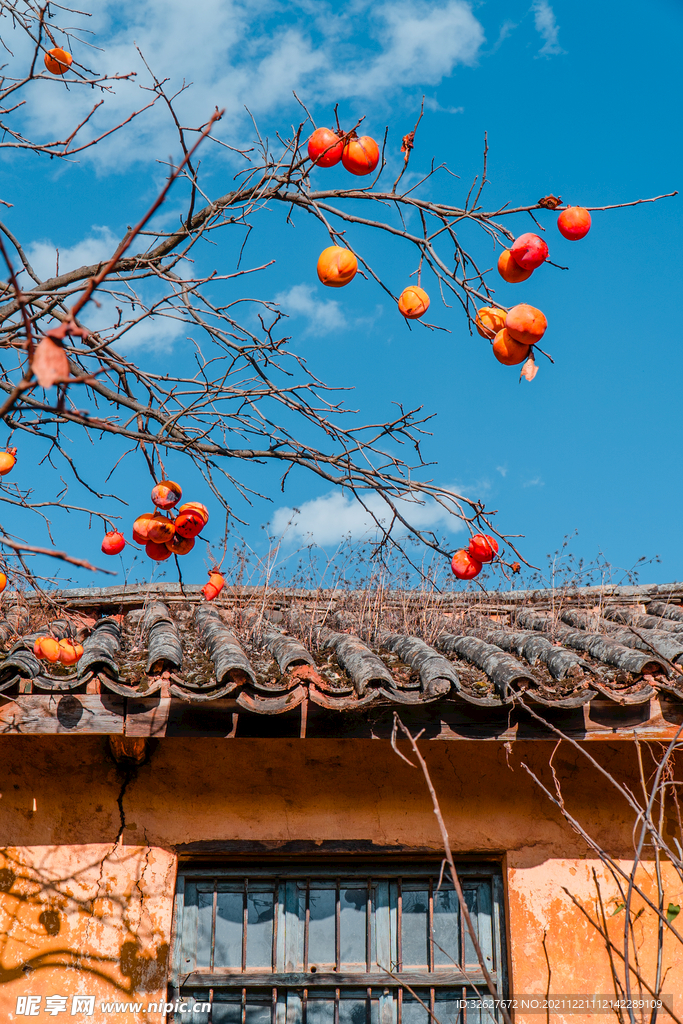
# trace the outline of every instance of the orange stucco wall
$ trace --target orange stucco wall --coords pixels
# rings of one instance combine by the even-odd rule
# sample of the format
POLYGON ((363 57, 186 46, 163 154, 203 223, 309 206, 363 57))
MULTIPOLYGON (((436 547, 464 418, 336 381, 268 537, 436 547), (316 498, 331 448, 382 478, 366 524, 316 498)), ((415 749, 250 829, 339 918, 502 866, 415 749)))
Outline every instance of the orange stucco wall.
MULTIPOLYGON (((169 738, 157 742, 121 797, 123 775, 110 758, 106 737, 27 736, 0 739, 3 770, 0 809, 0 1021, 28 1019, 14 1016, 18 995, 68 995, 68 1012, 36 1019, 134 1023, 163 1021, 161 1013, 102 1014, 101 1000, 163 1001, 168 965, 177 852, 206 854, 209 843, 265 843, 273 850, 295 841, 312 841, 332 850, 334 842, 355 840, 387 850, 440 850, 439 832, 421 773, 400 761, 385 740, 191 739, 169 738), (72 994, 95 994, 96 1015, 70 1014, 72 994)), ((519 742, 507 748, 499 743, 433 741, 423 745, 456 855, 495 854, 503 859, 507 896, 512 993, 614 993, 605 944, 580 908, 595 917, 599 889, 615 944, 620 945, 625 913, 619 913, 615 881, 528 776, 522 762, 552 786, 548 763, 553 744, 519 742)), ((632 847, 632 817, 624 800, 572 750, 562 748, 553 759, 567 806, 584 828, 627 867, 632 847)), ((629 743, 593 744, 590 752, 625 783, 639 785, 634 748, 629 743)), ((650 970, 656 939, 656 920, 648 909, 636 920, 634 935, 642 963, 650 970)), ((666 950, 667 991, 676 994, 679 1012, 683 1005, 683 946, 677 945, 666 950)), ((683 904, 680 882, 665 874, 665 903, 683 904)), ((557 1013, 551 1021, 609 1020, 609 1016, 557 1013)), ((655 893, 652 862, 645 862, 640 876, 655 893)), ((517 1021, 539 1023, 547 1017, 517 1013, 517 1021)))

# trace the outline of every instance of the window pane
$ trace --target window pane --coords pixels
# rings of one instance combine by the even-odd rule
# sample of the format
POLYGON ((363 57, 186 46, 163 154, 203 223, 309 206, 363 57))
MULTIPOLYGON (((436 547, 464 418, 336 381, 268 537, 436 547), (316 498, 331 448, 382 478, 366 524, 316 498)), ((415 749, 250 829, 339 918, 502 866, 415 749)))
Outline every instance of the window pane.
POLYGON ((272 968, 272 952, 274 908, 274 891, 254 891, 250 889, 247 896, 247 967, 265 967, 272 968))
POLYGON ((197 925, 198 929, 197 938, 197 966, 210 967, 212 933, 213 891, 199 891, 197 894, 198 910, 197 925))
MULTIPOLYGON (((404 992, 402 1006, 402 1024, 431 1024, 431 1019, 426 1009, 416 1000, 406 992, 404 992)), ((429 991, 418 990, 417 993, 422 1001, 429 1007, 429 991)), ((440 1020, 440 1024, 452 1024, 452 1020, 440 1020)))
POLYGON ((243 899, 243 892, 218 892, 217 899, 214 966, 218 968, 222 967, 241 968, 242 962, 243 899))
POLYGON ((334 993, 316 994, 314 998, 309 991, 309 997, 306 1004, 305 1015, 305 1024, 334 1024, 334 993))
POLYGON ((402 955, 403 969, 406 970, 409 966, 426 967, 428 962, 427 951, 429 893, 427 889, 415 890, 404 889, 402 896, 402 955))
POLYGON ((368 1014, 367 999, 341 998, 339 1008, 339 1024, 368 1024, 367 1019, 368 1014))
POLYGON ((433 914, 434 960, 435 966, 447 966, 452 968, 460 963, 461 958, 459 934, 459 903, 454 889, 442 889, 434 893, 433 900, 433 914))
POLYGON ((309 896, 310 916, 309 947, 308 953, 309 965, 323 965, 334 966, 336 962, 335 937, 335 906, 336 890, 332 888, 315 888, 311 887, 309 896))
POLYGON ((364 971, 366 960, 366 922, 367 888, 347 888, 342 885, 340 893, 340 919, 341 951, 340 956, 342 965, 364 971))

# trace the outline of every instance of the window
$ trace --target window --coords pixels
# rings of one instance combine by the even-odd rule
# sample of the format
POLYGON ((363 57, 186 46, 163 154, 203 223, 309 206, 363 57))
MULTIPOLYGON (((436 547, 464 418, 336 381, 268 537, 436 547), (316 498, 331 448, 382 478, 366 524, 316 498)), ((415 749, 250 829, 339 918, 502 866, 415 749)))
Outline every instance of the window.
MULTIPOLYGON (((180 872, 176 906, 176 944, 171 996, 189 1005, 174 1020, 196 1024, 431 1024, 428 1008, 442 1024, 476 1024, 493 1019, 487 1011, 464 1010, 457 1005, 464 997, 488 991, 452 885, 444 877, 439 885, 440 862, 390 864, 353 863, 228 866, 206 871, 188 867, 180 872), (211 1003, 211 1011, 193 1012, 198 1002, 211 1003)), ((501 876, 496 864, 459 867, 462 888, 487 964, 501 994, 505 992, 505 972, 501 876)))

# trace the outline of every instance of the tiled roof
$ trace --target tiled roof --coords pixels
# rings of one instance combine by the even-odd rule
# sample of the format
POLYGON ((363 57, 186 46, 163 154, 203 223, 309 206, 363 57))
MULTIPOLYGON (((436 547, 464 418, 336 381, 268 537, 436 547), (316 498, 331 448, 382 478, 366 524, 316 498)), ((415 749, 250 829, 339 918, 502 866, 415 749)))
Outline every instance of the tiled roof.
POLYGON ((649 735, 668 735, 683 718, 683 586, 591 588, 573 591, 451 594, 315 592, 294 591, 271 594, 245 588, 224 594, 212 605, 202 600, 198 587, 159 586, 63 592, 55 596, 51 614, 34 598, 11 603, 0 628, 5 654, 0 666, 0 732, 68 731, 69 706, 76 731, 119 732, 131 735, 169 735, 175 721, 181 733, 214 734, 206 721, 219 722, 217 735, 258 734, 257 716, 284 716, 280 729, 271 721, 271 733, 363 735, 382 733, 394 710, 447 733, 503 738, 516 723, 539 731, 523 704, 542 717, 568 722, 575 734, 638 729, 649 735), (74 671, 35 659, 34 638, 50 630, 57 638, 77 633, 85 653, 74 671), (285 725, 295 711, 296 725, 285 725))

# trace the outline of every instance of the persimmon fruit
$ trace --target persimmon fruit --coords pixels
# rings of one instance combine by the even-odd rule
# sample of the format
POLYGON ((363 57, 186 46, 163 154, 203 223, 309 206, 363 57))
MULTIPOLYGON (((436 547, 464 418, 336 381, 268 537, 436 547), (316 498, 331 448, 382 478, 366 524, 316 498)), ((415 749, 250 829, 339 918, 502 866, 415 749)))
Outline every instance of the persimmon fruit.
POLYGON ((356 275, 358 267, 356 256, 348 249, 338 246, 329 246, 321 252, 317 265, 317 273, 320 280, 327 287, 342 287, 348 284, 356 275))
POLYGON ((315 130, 308 141, 308 155, 315 165, 322 167, 332 167, 341 161, 344 144, 338 135, 330 129, 322 127, 315 130))
POLYGON ((470 540, 468 548, 468 553, 476 560, 483 563, 492 561, 495 556, 498 552, 498 543, 495 538, 490 535, 476 534, 470 540))
POLYGON ((404 289, 399 298, 398 305, 399 310, 406 319, 417 319, 423 316, 428 310, 430 303, 429 297, 425 290, 418 286, 410 286, 404 289))
POLYGON ((186 554, 194 548, 195 540, 192 538, 184 537, 176 532, 170 541, 166 542, 166 545, 172 554, 181 556, 186 554))
POLYGON ((154 505, 164 510, 170 509, 177 505, 182 496, 182 490, 179 484, 169 480, 163 480, 154 486, 151 493, 151 499, 154 505))
POLYGON ((207 601, 214 600, 221 592, 225 584, 225 580, 222 574, 215 570, 209 572, 209 580, 202 589, 202 593, 207 601))
POLYGON ((64 638, 58 642, 59 650, 59 661, 66 666, 76 664, 80 659, 83 653, 83 647, 79 644, 74 644, 70 638, 64 638))
POLYGON ((178 513, 191 512, 197 513, 202 519, 204 525, 208 524, 209 518, 209 514, 205 505, 197 502, 187 502, 178 508, 178 513))
POLYGON ((133 540, 139 544, 146 544, 149 538, 148 535, 149 523, 157 513, 145 513, 137 518, 134 523, 132 532, 133 540))
POLYGON ((507 283, 519 283, 528 279, 534 270, 523 270, 516 262, 513 257, 510 249, 506 249, 500 254, 497 264, 497 268, 500 275, 507 283))
POLYGON ((464 580, 468 580, 472 579, 478 575, 482 568, 481 562, 474 558, 467 549, 461 549, 454 554, 451 564, 451 568, 454 575, 459 579, 464 580))
POLYGON ((150 540, 146 544, 145 549, 147 556, 154 561, 163 561, 171 556, 171 552, 166 544, 160 544, 150 540))
POLYGON ((187 539, 192 539, 200 534, 205 524, 201 516, 196 512, 190 510, 188 511, 179 513, 175 521, 175 533, 181 537, 187 539))
POLYGON ((529 353, 529 345, 521 343, 512 338, 507 329, 503 328, 496 336, 492 347, 494 355, 498 361, 507 366, 516 365, 524 361, 527 357, 529 353))
POLYGON ((117 529, 107 532, 102 542, 101 549, 106 555, 116 555, 122 551, 126 544, 125 537, 117 529))
POLYGON ((482 307, 477 313, 475 321, 475 325, 480 336, 491 340, 505 325, 506 311, 495 307, 482 307))
POLYGON ((46 52, 44 59, 46 69, 51 73, 57 75, 62 75, 68 70, 72 63, 73 59, 72 55, 67 51, 59 47, 55 47, 46 52))
POLYGON ((520 268, 527 270, 533 270, 539 267, 548 257, 548 247, 545 241, 539 236, 533 233, 525 233, 515 240, 510 250, 513 258, 520 268))
POLYGON ((5 451, 0 453, 0 476, 5 476, 12 470, 16 463, 16 448, 9 448, 5 451))
POLYGON ((157 513, 150 519, 147 531, 147 540, 160 545, 165 545, 171 540, 175 532, 175 526, 173 521, 167 517, 157 513))
POLYGON ((34 654, 40 659, 49 661, 55 663, 60 660, 60 647, 58 641, 51 637, 38 637, 34 644, 34 654))
POLYGON ((342 159, 342 164, 352 174, 362 176, 373 172, 379 163, 379 147, 375 140, 368 136, 349 138, 343 148, 342 159))
POLYGON ((559 214, 557 224, 560 233, 568 240, 580 240, 587 234, 591 226, 591 217, 590 213, 587 209, 579 207, 568 207, 559 214))
POLYGON ((511 337, 516 341, 522 344, 529 345, 535 344, 541 340, 547 328, 547 319, 541 311, 527 304, 519 304, 509 311, 506 318, 505 327, 511 337))
POLYGON ((0 572, 0 593, 3 592, 7 585, 8 580, 6 575, 4 572, 0 572))

